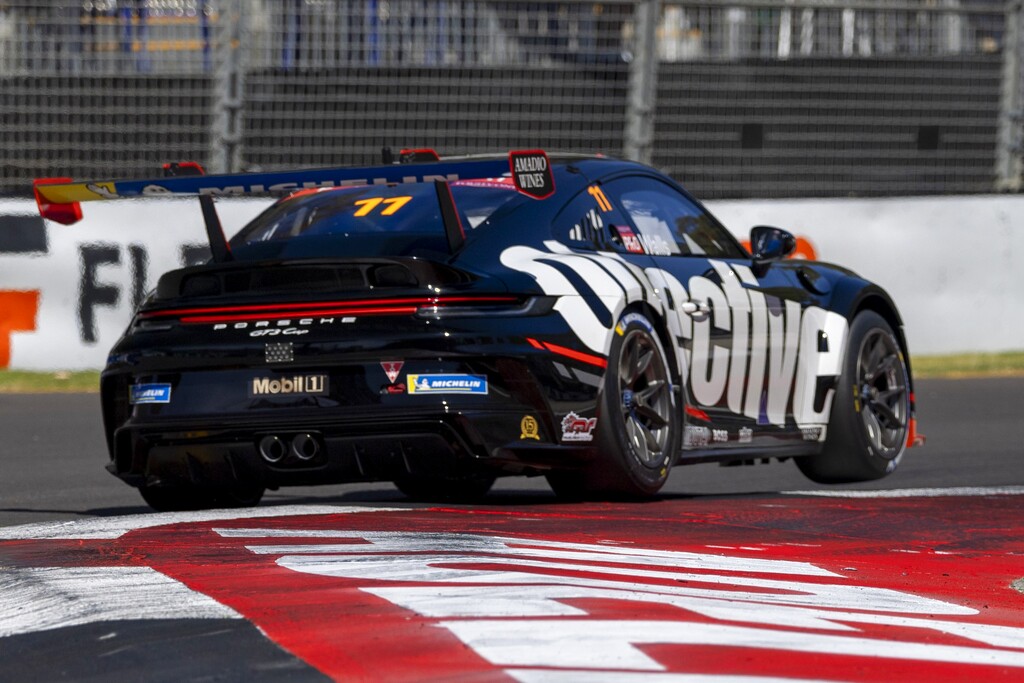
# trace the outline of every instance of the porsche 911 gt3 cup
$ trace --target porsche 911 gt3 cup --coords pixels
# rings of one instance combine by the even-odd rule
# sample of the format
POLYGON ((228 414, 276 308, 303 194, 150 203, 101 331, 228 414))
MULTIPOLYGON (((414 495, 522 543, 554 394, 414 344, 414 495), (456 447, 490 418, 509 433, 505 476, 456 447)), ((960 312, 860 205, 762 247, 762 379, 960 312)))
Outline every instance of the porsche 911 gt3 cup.
POLYGON ((796 242, 779 228, 753 227, 750 253, 695 199, 670 178, 644 165, 601 157, 552 156, 533 150, 492 157, 454 158, 370 167, 223 176, 181 175, 141 181, 36 181, 42 215, 70 223, 82 215, 77 202, 121 197, 198 194, 214 256, 210 262, 164 274, 111 352, 100 386, 112 471, 159 510, 257 504, 266 488, 387 479, 416 499, 470 499, 482 495, 502 475, 545 475, 557 494, 568 497, 649 496, 659 492, 674 465, 712 460, 727 463, 793 458, 803 473, 819 483, 873 480, 892 472, 915 439, 913 393, 901 319, 887 292, 845 269, 816 262, 785 260, 796 242), (224 237, 213 203, 217 195, 284 194, 230 240, 224 237))

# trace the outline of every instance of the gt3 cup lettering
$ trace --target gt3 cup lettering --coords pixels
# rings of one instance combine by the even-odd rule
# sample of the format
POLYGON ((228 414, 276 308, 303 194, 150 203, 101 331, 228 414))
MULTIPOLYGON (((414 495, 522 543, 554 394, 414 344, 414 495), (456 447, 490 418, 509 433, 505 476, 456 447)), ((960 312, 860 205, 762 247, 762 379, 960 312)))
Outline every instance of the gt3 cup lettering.
POLYGON ((308 334, 309 330, 292 327, 290 328, 280 328, 260 329, 254 330, 249 333, 250 337, 272 336, 283 335, 291 335, 295 336, 308 334))

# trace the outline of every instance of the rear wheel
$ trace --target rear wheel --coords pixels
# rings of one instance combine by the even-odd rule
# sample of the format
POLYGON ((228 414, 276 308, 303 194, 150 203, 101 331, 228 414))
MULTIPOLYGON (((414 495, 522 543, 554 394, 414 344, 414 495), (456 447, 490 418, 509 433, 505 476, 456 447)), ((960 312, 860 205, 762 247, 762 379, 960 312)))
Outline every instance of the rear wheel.
POLYGON ((865 311, 856 316, 851 326, 843 373, 839 380, 831 411, 826 442, 822 454, 796 459, 797 465, 808 478, 820 483, 842 483, 873 480, 884 477, 896 469, 905 451, 910 414, 908 374, 901 349, 890 325, 877 313, 865 311))
POLYGON ((573 498, 615 495, 633 497, 646 497, 657 493, 667 480, 670 468, 678 449, 680 430, 669 367, 663 347, 653 326, 642 314, 627 313, 616 325, 602 392, 595 440, 596 460, 589 468, 580 472, 549 473, 548 481, 558 496, 573 498))
POLYGON ((474 502, 484 497, 494 484, 496 477, 488 474, 469 474, 464 476, 451 477, 409 476, 394 480, 394 484, 404 495, 414 500, 428 502, 474 502))
POLYGON ((265 489, 261 486, 253 484, 240 484, 230 487, 210 488, 187 485, 171 486, 145 486, 140 488, 140 493, 145 501, 150 507, 159 512, 190 511, 217 508, 230 508, 253 507, 259 504, 265 489))

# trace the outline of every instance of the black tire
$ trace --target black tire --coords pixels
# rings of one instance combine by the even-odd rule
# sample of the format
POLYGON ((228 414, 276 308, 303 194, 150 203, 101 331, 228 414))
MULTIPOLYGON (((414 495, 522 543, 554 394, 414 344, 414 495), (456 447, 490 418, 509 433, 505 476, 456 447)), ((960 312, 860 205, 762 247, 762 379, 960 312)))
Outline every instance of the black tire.
POLYGON ((671 370, 657 332, 648 319, 640 313, 631 312, 624 315, 616 325, 599 405, 595 440, 595 462, 583 472, 550 473, 547 479, 555 493, 566 498, 597 497, 650 497, 657 493, 665 483, 679 448, 680 422, 673 390, 671 370))
POLYGON ((475 502, 483 498, 494 484, 496 477, 488 474, 469 474, 455 477, 407 476, 393 481, 394 485, 405 495, 412 500, 427 502, 475 502))
POLYGON ((253 507, 259 504, 265 489, 261 486, 253 484, 247 485, 239 485, 228 488, 206 488, 186 485, 176 486, 148 486, 140 488, 140 494, 149 506, 159 512, 191 511, 218 508, 232 508, 253 507))
POLYGON ((824 448, 820 455, 796 458, 796 463, 803 474, 817 483, 845 483, 876 480, 888 475, 896 469, 905 451, 910 416, 909 381, 903 353, 890 325, 877 313, 865 310, 856 316, 850 329, 842 373, 836 388, 824 448))

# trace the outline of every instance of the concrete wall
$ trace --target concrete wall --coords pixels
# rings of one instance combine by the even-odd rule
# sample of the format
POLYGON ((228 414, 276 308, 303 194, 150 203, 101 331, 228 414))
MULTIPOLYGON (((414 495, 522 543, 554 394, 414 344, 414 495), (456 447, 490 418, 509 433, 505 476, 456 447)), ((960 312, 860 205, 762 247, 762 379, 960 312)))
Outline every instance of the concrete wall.
MULTIPOLYGON (((967 197, 853 200, 717 201, 708 206, 741 237, 756 224, 778 225, 808 239, 821 260, 840 263, 887 288, 902 311, 912 354, 1024 349, 1024 270, 1016 261, 1024 258, 1024 196, 977 196, 967 197)), ((31 201, 0 200, 0 369, 78 369, 102 367, 109 349, 125 327, 138 298, 154 285, 161 272, 184 265, 206 241, 196 200, 161 200, 85 204, 85 219, 74 227, 42 222, 31 201)), ((222 201, 218 206, 227 232, 237 229, 267 204, 259 201, 222 201)))
POLYGON ((841 264, 884 287, 892 295, 904 318, 911 354, 936 354, 969 351, 992 351, 1024 349, 1024 196, 973 196, 896 199, 850 199, 713 202, 709 208, 738 235, 759 224, 775 225, 810 239, 820 260, 841 264))

